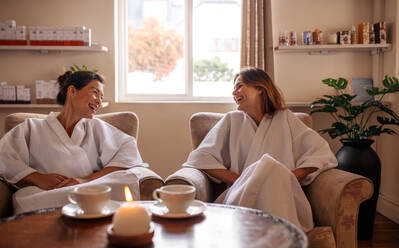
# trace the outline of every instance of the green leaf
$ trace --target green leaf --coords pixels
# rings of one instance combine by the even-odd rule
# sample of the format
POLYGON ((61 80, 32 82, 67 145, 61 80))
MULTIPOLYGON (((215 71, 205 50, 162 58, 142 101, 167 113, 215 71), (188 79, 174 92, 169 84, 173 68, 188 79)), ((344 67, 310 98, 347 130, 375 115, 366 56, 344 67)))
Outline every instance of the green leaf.
POLYGON ((333 113, 337 112, 337 109, 333 106, 326 105, 320 108, 321 109, 316 109, 311 112, 311 113, 322 112, 333 113))
POLYGON ((347 81, 345 78, 339 78, 338 81, 337 86, 340 87, 338 88, 342 90, 346 88, 348 83, 348 79, 347 81))
POLYGON ((377 120, 380 124, 387 125, 398 125, 399 127, 399 121, 398 121, 393 118, 390 119, 390 118, 378 116, 377 119, 377 120))
POLYGON ((349 122, 353 121, 355 118, 355 116, 346 116, 338 115, 339 118, 349 122))
POLYGON ((70 67, 73 72, 80 71, 80 69, 77 65, 73 65, 70 67))
POLYGON ((386 128, 382 130, 381 133, 385 133, 393 135, 391 134, 397 134, 396 131, 393 130, 389 128, 386 128))

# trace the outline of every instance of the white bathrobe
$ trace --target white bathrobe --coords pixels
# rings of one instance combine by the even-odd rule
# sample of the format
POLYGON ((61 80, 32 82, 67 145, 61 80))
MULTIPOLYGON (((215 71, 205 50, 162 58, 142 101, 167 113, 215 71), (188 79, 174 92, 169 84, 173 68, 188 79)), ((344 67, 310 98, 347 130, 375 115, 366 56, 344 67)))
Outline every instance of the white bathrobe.
MULTIPOLYGON (((0 176, 10 184, 14 184, 26 176, 36 171, 43 173, 56 173, 69 177, 84 178, 106 167, 113 166, 125 168, 130 168, 138 166, 147 166, 142 160, 138 150, 135 138, 131 137, 105 122, 98 119, 81 119, 76 125, 70 138, 66 131, 57 118, 57 114, 51 112, 46 119, 28 119, 8 132, 0 141, 0 176)), ((77 185, 46 191, 34 186, 29 186, 18 190, 13 197, 15 213, 19 213, 49 207, 58 207, 67 203, 67 193, 77 185)), ((112 187, 111 199, 118 200, 123 200, 123 185, 129 185, 135 199, 139 199, 138 181, 136 175, 130 170, 117 171, 85 184, 85 185, 100 184, 106 184, 112 187)))
POLYGON ((187 161, 183 166, 201 169, 227 169, 240 174, 238 180, 228 189, 219 196, 216 202, 255 208, 273 214, 289 221, 307 231, 313 229, 313 223, 311 207, 300 185, 309 185, 319 173, 325 169, 335 167, 337 162, 328 144, 319 134, 308 127, 289 110, 276 112, 272 117, 265 115, 258 126, 248 115, 241 111, 233 111, 226 114, 209 132, 197 149, 191 152, 187 161), (299 182, 291 171, 297 168, 305 168, 314 167, 319 168, 299 182))

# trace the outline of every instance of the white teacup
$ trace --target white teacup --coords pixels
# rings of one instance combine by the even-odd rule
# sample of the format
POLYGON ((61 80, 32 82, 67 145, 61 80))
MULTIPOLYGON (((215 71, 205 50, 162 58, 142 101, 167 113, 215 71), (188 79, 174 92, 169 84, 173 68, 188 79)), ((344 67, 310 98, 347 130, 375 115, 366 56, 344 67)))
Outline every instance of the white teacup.
POLYGON ((169 209, 169 213, 184 213, 193 201, 194 201, 196 192, 195 187, 187 185, 167 185, 153 191, 153 198, 161 202, 169 209))
POLYGON ((110 198, 111 187, 104 185, 95 185, 91 186, 87 186, 77 187, 72 191, 68 195, 68 200, 72 203, 77 205, 81 209, 82 209, 85 214, 94 214, 101 213, 105 205, 109 202, 110 198))

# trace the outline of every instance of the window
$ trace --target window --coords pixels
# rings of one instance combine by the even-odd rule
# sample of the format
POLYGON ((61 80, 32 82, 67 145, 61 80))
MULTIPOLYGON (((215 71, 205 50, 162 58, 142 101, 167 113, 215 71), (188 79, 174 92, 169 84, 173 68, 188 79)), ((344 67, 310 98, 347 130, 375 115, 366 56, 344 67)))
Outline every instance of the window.
POLYGON ((118 8, 118 99, 123 102, 136 101, 183 100, 230 101, 233 88, 233 75, 239 71, 240 59, 240 52, 239 48, 241 31, 241 0, 120 0, 118 8))

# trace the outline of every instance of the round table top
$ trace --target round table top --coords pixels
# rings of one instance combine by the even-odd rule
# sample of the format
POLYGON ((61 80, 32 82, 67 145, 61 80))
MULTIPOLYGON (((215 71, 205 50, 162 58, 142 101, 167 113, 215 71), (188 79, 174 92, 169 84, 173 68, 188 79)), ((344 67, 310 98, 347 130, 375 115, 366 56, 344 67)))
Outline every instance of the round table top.
MULTIPOLYGON (((248 208, 218 204, 207 203, 207 208, 202 215, 196 217, 183 219, 169 219, 152 216, 152 221, 155 227, 154 236, 151 243, 145 247, 280 247, 304 248, 309 246, 307 238, 303 231, 290 223, 261 211, 248 208)), ((60 208, 40 210, 15 216, 0 220, 0 247, 110 247, 107 237, 107 229, 112 223, 112 217, 82 220, 69 218, 61 214, 60 208)), ((156 202, 153 201, 139 201, 139 204, 148 209, 156 202)))

